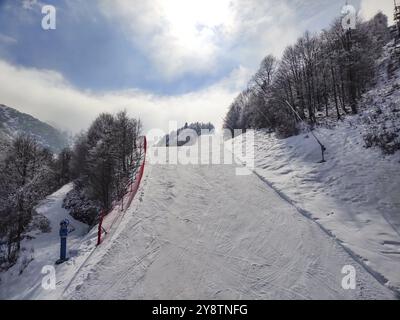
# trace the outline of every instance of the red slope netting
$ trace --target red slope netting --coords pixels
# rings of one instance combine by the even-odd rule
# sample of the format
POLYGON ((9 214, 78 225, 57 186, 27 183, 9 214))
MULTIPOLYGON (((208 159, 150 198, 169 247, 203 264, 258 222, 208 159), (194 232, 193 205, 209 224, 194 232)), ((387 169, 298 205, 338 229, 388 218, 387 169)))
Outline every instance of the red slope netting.
POLYGON ((140 147, 142 157, 141 158, 141 164, 139 168, 136 172, 135 178, 131 180, 131 181, 126 188, 126 193, 121 200, 114 204, 113 208, 108 212, 102 211, 98 227, 98 238, 97 245, 100 245, 102 241, 111 229, 114 224, 123 214, 130 206, 139 188, 144 172, 147 149, 147 141, 144 135, 140 147))

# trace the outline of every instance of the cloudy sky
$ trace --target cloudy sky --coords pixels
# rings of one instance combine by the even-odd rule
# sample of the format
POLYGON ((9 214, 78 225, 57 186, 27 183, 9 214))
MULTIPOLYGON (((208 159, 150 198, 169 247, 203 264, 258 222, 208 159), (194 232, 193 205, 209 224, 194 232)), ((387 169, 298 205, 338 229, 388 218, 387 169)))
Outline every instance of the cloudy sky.
MULTIPOLYGON (((339 15, 345 1, 321 0, 98 0, 0 0, 0 104, 5 104, 62 128, 76 132, 87 127, 99 112, 125 109, 133 116, 140 117, 144 122, 146 129, 157 128, 167 130, 169 120, 174 120, 181 124, 187 121, 210 121, 219 127, 227 109, 234 98, 244 87, 264 56, 271 53, 279 57, 286 45, 293 43, 305 30, 318 31, 329 26, 332 20, 339 15), (41 26, 42 15, 41 10, 44 4, 54 5, 57 10, 57 21, 56 30, 43 30, 41 26)), ((392 17, 393 0, 354 0, 349 2, 367 18, 381 10, 392 17)))

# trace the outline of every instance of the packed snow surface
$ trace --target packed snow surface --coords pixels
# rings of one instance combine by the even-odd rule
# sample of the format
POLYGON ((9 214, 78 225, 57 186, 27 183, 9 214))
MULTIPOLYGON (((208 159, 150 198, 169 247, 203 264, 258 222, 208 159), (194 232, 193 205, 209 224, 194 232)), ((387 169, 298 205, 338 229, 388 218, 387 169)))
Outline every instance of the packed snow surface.
MULTIPOLYGON (((69 240, 71 260, 56 268, 57 290, 44 290, 41 285, 43 276, 39 271, 44 264, 54 264, 54 259, 58 254, 59 239, 54 227, 51 234, 38 235, 35 241, 35 258, 18 279, 16 274, 1 283, 2 297, 20 299, 24 298, 35 299, 391 299, 397 296, 384 284, 385 280, 341 241, 301 211, 295 202, 275 188, 278 181, 291 192, 291 180, 277 179, 271 186, 266 177, 266 171, 257 174, 237 175, 238 164, 201 165, 177 163, 155 164, 154 156, 175 148, 150 148, 144 178, 137 196, 129 209, 121 214, 102 244, 95 249, 96 229, 85 235, 79 234, 83 230, 75 223, 80 231, 69 240), (342 286, 342 281, 345 276, 342 272, 344 266, 353 266, 356 271, 356 290, 345 290, 342 286)), ((67 213, 61 208, 61 199, 72 186, 67 186, 42 203, 40 209, 47 217, 53 212, 52 227, 67 213)), ((206 158, 211 150, 202 147, 200 153, 195 152, 196 146, 178 148, 180 154, 190 155, 189 159, 206 158)), ((348 227, 341 219, 334 226, 352 234, 355 239, 365 235, 352 229, 352 223, 361 226, 366 225, 364 220, 351 220, 348 227)), ((317 157, 316 151, 311 147, 305 153, 312 164, 317 157)), ((319 215, 327 215, 325 206, 333 202, 320 203, 319 215)), ((284 177, 283 166, 272 171, 284 177)), ((385 246, 396 246, 391 236, 385 246)), ((256 165, 261 165, 257 158, 262 154, 256 150, 256 165)), ((304 199, 310 199, 309 194, 319 195, 310 191, 304 199)), ((256 137, 256 147, 261 136, 256 137)), ((270 140, 279 149, 276 141, 270 140)), ((319 171, 315 163, 314 172, 319 171)), ((330 160, 325 166, 333 165, 330 160)), ((384 260, 383 265, 392 261, 384 260)), ((386 250, 396 250, 391 247, 386 250)))
MULTIPOLYGON (((241 176, 236 175, 237 165, 148 164, 144 181, 139 195, 125 215, 114 234, 108 238, 81 269, 60 298, 67 299, 389 299, 394 297, 393 292, 383 285, 335 239, 326 233, 313 221, 300 214, 298 210, 258 177, 253 174, 241 176), (356 290, 346 290, 342 288, 342 270, 348 264, 356 269, 356 290)), ((181 147, 179 152, 189 152, 196 147, 181 147)), ((150 156, 156 152, 150 148, 150 156)))
MULTIPOLYGON (((359 121, 357 115, 347 119, 332 129, 320 128, 314 132, 327 148, 326 163, 319 163, 321 159, 321 148, 311 134, 305 134, 281 140, 263 132, 255 132, 255 167, 253 171, 287 200, 299 209, 301 213, 312 219, 328 233, 335 238, 383 282, 394 290, 400 291, 400 152, 390 156, 384 156, 379 148, 366 149, 361 135, 363 128, 359 121)), ((235 144, 237 148, 245 144, 247 135, 235 138, 235 144)))

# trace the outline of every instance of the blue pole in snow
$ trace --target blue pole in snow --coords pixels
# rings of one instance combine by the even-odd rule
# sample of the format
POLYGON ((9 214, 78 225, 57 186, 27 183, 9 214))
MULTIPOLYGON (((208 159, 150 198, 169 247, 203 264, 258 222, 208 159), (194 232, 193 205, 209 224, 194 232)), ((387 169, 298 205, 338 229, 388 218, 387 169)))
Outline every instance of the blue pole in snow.
POLYGON ((65 259, 66 261, 66 250, 67 238, 65 237, 61 237, 60 255, 60 260, 64 261, 65 259))
POLYGON ((62 262, 66 261, 66 250, 67 244, 68 228, 68 224, 65 220, 60 223, 60 228, 59 233, 61 242, 60 245, 60 262, 62 262))

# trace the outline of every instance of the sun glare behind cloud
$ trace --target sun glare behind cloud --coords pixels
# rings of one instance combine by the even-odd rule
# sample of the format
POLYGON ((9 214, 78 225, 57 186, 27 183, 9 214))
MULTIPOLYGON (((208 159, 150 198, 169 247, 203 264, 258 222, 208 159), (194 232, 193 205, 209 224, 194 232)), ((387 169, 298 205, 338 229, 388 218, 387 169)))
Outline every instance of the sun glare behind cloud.
POLYGON ((159 7, 162 20, 165 20, 165 32, 174 45, 174 49, 181 53, 181 57, 191 56, 200 57, 205 60, 217 53, 218 49, 218 42, 223 41, 233 27, 234 13, 230 0, 221 0, 217 1, 209 0, 198 1, 194 0, 169 0, 167 1, 160 1, 159 7))

